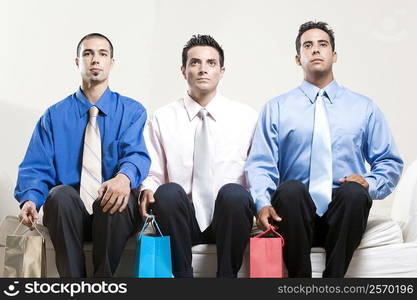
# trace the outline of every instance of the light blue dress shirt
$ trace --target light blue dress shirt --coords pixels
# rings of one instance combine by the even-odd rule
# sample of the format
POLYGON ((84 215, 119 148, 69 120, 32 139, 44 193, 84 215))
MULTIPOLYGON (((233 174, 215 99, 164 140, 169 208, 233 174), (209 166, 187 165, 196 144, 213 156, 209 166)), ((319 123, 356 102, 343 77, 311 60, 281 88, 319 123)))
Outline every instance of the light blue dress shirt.
MULTIPOLYGON (((332 145, 333 188, 340 187, 339 179, 355 173, 363 176, 369 184, 369 193, 372 199, 382 199, 391 193, 398 182, 403 168, 403 164, 388 125, 382 113, 373 101, 368 98, 339 85, 335 80, 325 87, 325 105, 328 116, 332 145), (370 164, 370 172, 365 168, 365 160, 370 164)), ((245 168, 246 175, 251 194, 255 202, 258 211, 263 207, 271 204, 271 197, 281 182, 288 180, 300 180, 308 189, 309 183, 310 163, 314 118, 314 104, 319 88, 304 80, 299 87, 287 93, 270 100, 264 107, 259 117, 250 152, 245 168)))
MULTIPOLYGON (((85 96, 80 88, 78 91, 52 106, 47 110, 37 123, 23 161, 19 167, 17 185, 15 189, 15 198, 21 203, 27 200, 32 200, 39 209, 45 201, 50 189, 58 185, 69 185, 78 188, 80 181, 85 129, 89 118, 89 110, 92 105, 85 96)), ((100 110, 97 118, 102 144, 102 171, 103 181, 109 180, 118 173, 122 173, 129 177, 132 189, 136 189, 148 174, 150 163, 150 159, 144 142, 143 131, 147 116, 145 108, 138 102, 114 92, 107 88, 95 105, 100 110)))

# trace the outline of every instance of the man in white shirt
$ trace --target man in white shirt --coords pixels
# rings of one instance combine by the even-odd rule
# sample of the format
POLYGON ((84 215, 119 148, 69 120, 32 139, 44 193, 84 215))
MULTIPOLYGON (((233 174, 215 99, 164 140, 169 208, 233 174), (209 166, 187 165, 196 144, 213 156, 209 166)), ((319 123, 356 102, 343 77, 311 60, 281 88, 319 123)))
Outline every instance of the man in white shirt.
POLYGON ((151 208, 163 233, 171 237, 173 272, 175 277, 193 277, 191 247, 196 244, 209 243, 216 243, 218 263, 217 277, 236 277, 241 266, 243 254, 250 235, 254 211, 253 200, 245 187, 244 166, 249 150, 257 118, 256 112, 249 106, 229 100, 217 92, 217 86, 225 71, 223 50, 212 37, 205 35, 196 35, 188 41, 183 50, 181 71, 188 84, 188 90, 184 97, 157 110, 145 128, 145 139, 152 162, 148 177, 142 182, 140 203, 142 216, 147 217, 151 208))

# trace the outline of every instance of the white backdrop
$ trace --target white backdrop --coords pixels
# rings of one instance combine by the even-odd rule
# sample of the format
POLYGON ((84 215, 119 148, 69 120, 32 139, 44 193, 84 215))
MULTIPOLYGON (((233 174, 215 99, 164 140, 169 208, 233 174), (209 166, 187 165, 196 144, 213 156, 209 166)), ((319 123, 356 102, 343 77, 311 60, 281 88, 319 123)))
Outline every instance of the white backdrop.
MULTIPOLYGON (((326 20, 335 31, 338 61, 334 69, 339 83, 374 99, 385 113, 407 167, 417 157, 416 124, 417 100, 415 95, 417 34, 417 2, 412 0, 354 0, 346 1, 322 0, 313 1, 305 0, 292 1, 266 0, 249 1, 235 0, 142 0, 88 0, 57 1, 53 0, 0 0, 0 59, 2 63, 0 70, 0 137, 1 141, 0 160, 1 216, 18 211, 10 193, 16 181, 17 168, 23 157, 35 123, 47 107, 74 92, 79 85, 80 77, 74 62, 76 45, 82 36, 91 32, 100 32, 109 37, 114 44, 116 64, 111 75, 110 85, 112 89, 142 102, 150 112, 182 95, 186 85, 179 71, 182 47, 192 34, 211 34, 225 49, 226 72, 220 90, 229 97, 244 102, 259 110, 266 101, 293 88, 302 81, 302 70, 294 64, 295 47, 294 43, 300 24, 310 20, 326 20)), ((391 198, 374 203, 373 212, 389 214, 391 198)))

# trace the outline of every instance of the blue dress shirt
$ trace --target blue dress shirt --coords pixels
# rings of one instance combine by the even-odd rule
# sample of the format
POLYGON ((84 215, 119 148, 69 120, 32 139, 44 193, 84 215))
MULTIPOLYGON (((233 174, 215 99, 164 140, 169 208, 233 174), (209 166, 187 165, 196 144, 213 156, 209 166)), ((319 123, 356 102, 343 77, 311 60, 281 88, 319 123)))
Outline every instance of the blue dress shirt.
MULTIPOLYGON (((245 167, 245 171, 252 196, 254 200, 258 211, 263 207, 271 204, 271 196, 281 182, 288 180, 299 180, 308 188, 309 183, 310 161, 314 119, 314 105, 319 88, 304 80, 299 87, 287 93, 270 100, 264 107, 259 117, 248 160, 245 167)), ((372 100, 339 85, 333 81, 325 87, 325 105, 328 115, 332 144, 333 188, 340 187, 339 179, 355 173, 363 176, 369 184, 369 193, 372 199, 382 199, 391 193, 399 180, 403 167, 403 162, 400 157, 392 135, 382 113, 372 100), (366 169, 365 160, 370 164, 370 171, 366 169)))
MULTIPOLYGON (((47 110, 37 123, 23 161, 20 165, 17 183, 15 190, 15 198, 21 203, 27 200, 33 201, 39 209, 45 201, 50 189, 58 185, 68 185, 79 188, 80 181, 85 129, 89 119, 89 110, 92 105, 85 96, 80 88, 76 93, 71 95, 47 109, 47 110)), ((97 118, 102 144, 102 173, 103 181, 107 181, 119 173, 125 174, 130 180, 132 189, 136 189, 148 174, 150 164, 150 160, 142 134, 147 117, 145 108, 138 102, 114 92, 107 88, 95 105, 100 110, 97 118)))

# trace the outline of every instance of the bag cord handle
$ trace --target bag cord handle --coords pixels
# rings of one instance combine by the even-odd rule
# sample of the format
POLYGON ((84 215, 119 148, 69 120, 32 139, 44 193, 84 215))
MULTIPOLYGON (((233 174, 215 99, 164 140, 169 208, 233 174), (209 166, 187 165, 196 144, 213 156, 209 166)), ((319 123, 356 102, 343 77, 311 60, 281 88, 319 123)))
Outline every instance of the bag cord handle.
MULTIPOLYGON (((35 225, 35 228, 36 230, 43 239, 44 239, 44 237, 42 233, 41 233, 37 227, 36 223, 33 222, 33 220, 30 220, 33 225, 35 225)), ((22 224, 23 223, 23 219, 22 219, 16 228, 12 235, 16 235, 16 234, 18 230, 22 224)), ((28 227, 21 235, 25 234, 29 229, 28 227)))
POLYGON ((153 215, 148 215, 145 220, 144 224, 139 234, 139 236, 142 236, 145 229, 148 227, 149 223, 151 223, 154 229, 154 231, 160 234, 160 236, 164 236, 163 235, 155 219, 155 216, 153 215))
POLYGON ((282 246, 286 245, 285 244, 284 238, 276 231, 272 225, 270 225, 268 229, 259 234, 254 237, 255 238, 260 238, 266 234, 270 232, 274 233, 276 236, 281 238, 282 242, 282 246))

